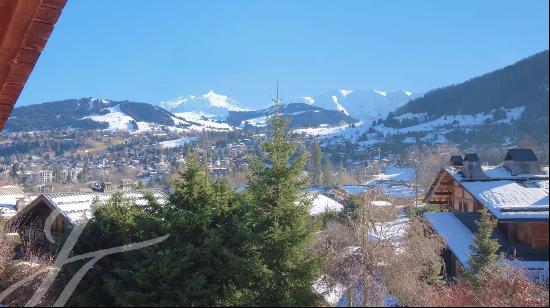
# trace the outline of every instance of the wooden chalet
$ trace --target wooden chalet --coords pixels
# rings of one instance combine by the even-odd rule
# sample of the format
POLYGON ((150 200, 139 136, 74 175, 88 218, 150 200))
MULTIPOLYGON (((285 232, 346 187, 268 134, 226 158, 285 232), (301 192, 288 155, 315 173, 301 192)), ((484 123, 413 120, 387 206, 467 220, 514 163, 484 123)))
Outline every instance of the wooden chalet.
POLYGON ((486 208, 498 222, 497 227, 492 236, 501 244, 500 252, 505 254, 517 264, 529 272, 537 280, 548 281, 549 239, 548 223, 549 213, 549 175, 542 172, 535 155, 531 149, 510 149, 503 163, 498 166, 481 166, 479 159, 475 153, 465 155, 465 157, 451 157, 450 166, 441 170, 436 177, 424 200, 426 203, 442 205, 450 211, 426 213, 426 218, 433 228, 444 240, 448 248, 445 257, 448 274, 452 276, 457 274, 459 266, 467 266, 471 241, 477 229, 476 221, 480 219, 479 209, 486 208))
MULTIPOLYGON (((73 193, 50 193, 42 194, 35 199, 12 219, 12 229, 20 234, 24 240, 44 246, 48 246, 54 243, 57 238, 59 238, 85 219, 90 219, 93 215, 92 206, 94 203, 99 205, 103 204, 109 200, 114 192, 91 192, 81 193, 75 192, 73 193), (48 228, 52 237, 50 239, 45 232, 48 228)), ((138 206, 147 204, 144 191, 138 190, 127 190, 120 192, 123 197, 134 201, 138 206)), ((168 198, 167 194, 161 189, 154 189, 149 190, 160 204, 164 204, 168 198)))
POLYGON ((49 37, 53 30, 56 23, 67 0, 0 0, 0 130, 2 130, 13 108, 49 37))

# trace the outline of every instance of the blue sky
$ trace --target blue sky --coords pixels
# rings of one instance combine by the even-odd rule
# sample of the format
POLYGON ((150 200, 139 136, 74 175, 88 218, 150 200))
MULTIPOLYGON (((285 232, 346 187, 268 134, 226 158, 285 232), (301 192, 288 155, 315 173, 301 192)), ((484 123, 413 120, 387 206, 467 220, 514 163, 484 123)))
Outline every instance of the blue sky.
POLYGON ((70 0, 67 5, 18 102, 18 106, 68 98, 95 97, 132 100, 153 103, 188 94, 199 95, 211 89, 237 99, 244 105, 257 106, 268 104, 279 76, 282 95, 288 98, 319 94, 336 88, 357 89, 375 88, 386 91, 405 89, 418 92, 458 82, 501 67, 548 48, 548 0, 504 1, 359 1, 253 0, 246 1, 134 0, 70 0))

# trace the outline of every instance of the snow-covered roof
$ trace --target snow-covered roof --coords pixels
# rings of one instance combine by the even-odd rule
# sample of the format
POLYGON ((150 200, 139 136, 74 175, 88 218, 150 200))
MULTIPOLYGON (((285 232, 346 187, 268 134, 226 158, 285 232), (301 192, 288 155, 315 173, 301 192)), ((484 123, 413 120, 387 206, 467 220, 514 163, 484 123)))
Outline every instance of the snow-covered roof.
POLYGON ((314 197, 312 202, 313 204, 310 210, 310 215, 315 216, 319 215, 325 212, 338 212, 343 209, 343 205, 340 203, 322 194, 316 193, 314 197))
POLYGON ((17 212, 16 206, 17 200, 23 198, 27 199, 27 195, 24 192, 19 186, 10 185, 0 187, 0 215, 4 218, 10 218, 14 216, 17 212))
MULTIPOLYGON (((88 192, 90 193, 73 192, 69 193, 46 193, 42 195, 30 204, 25 210, 25 212, 29 210, 43 200, 51 207, 57 209, 71 224, 76 224, 84 218, 92 218, 91 206, 96 200, 101 203, 106 203, 111 197, 113 193, 88 192)), ((124 198, 132 199, 138 205, 146 205, 147 203, 144 192, 136 190, 121 192, 124 198)), ((159 203, 164 203, 167 199, 166 193, 160 189, 147 190, 152 193, 159 203)))
MULTIPOLYGON (((468 266, 469 260, 471 253, 471 245, 473 241, 474 235, 470 229, 466 226, 456 217, 454 213, 448 212, 428 212, 423 215, 443 240, 448 248, 453 254, 464 266, 468 266)), ((513 261, 508 261, 511 265, 528 270, 534 269, 548 272, 549 265, 549 261, 523 261, 515 260, 513 261)))
POLYGON ((549 219, 549 183, 548 176, 544 175, 522 175, 512 176, 510 172, 504 167, 486 167, 482 168, 488 178, 477 180, 465 180, 456 168, 451 167, 446 169, 453 178, 462 184, 465 190, 486 207, 496 218, 501 220, 512 219, 549 219))
POLYGON ((423 215, 428 221, 432 227, 441 237, 449 249, 462 264, 466 266, 470 257, 470 246, 473 240, 473 234, 453 213, 447 212, 428 212, 423 215))

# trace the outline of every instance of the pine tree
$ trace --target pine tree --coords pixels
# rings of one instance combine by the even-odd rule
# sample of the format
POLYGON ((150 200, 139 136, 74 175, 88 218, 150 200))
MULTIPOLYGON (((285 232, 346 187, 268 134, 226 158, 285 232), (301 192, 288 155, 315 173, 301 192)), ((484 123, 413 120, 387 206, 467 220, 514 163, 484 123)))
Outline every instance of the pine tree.
POLYGON ((313 144, 312 155, 312 161, 313 175, 312 180, 313 184, 318 185, 322 184, 321 183, 322 171, 322 166, 321 162, 322 154, 321 150, 320 145, 317 141, 313 144))
MULTIPOLYGON (((247 272, 246 260, 240 255, 241 245, 249 246, 239 238, 236 215, 236 197, 225 183, 209 181, 206 173, 195 158, 191 158, 183 171, 167 204, 159 205, 152 196, 147 196, 148 204, 144 206, 137 206, 130 200, 125 200, 117 194, 108 204, 99 208, 87 226, 75 249, 75 253, 84 253, 150 239, 169 234, 166 240, 154 246, 122 254, 117 254, 101 260, 84 278, 69 302, 74 305, 110 306, 219 306, 243 304, 238 298, 246 293, 248 278, 244 276, 247 272)), ((67 266, 66 277, 71 277, 79 267, 67 266)))
POLYGON ((340 185, 344 185, 345 183, 345 175, 346 177, 345 168, 343 166, 343 164, 341 160, 338 167, 338 184, 340 185))
POLYGON ((326 186, 333 186, 335 183, 334 175, 333 172, 334 172, 332 164, 330 161, 331 160, 327 160, 323 166, 323 185, 326 186))
POLYGON ((469 278, 475 282, 475 276, 485 270, 497 260, 499 256, 497 252, 501 245, 496 240, 492 238, 492 234, 497 223, 492 217, 492 215, 484 208, 480 210, 481 218, 477 223, 478 230, 474 236, 473 242, 471 246, 472 253, 469 262, 469 266, 467 270, 469 278))
POLYGON ((252 249, 257 251, 254 263, 256 267, 254 282, 257 286, 251 304, 263 306, 311 306, 316 297, 312 291, 315 271, 318 265, 317 257, 309 256, 307 250, 313 238, 314 227, 309 222, 309 209, 312 203, 304 191, 307 186, 307 179, 302 176, 303 169, 306 162, 306 157, 304 151, 294 159, 290 159, 296 150, 297 144, 291 141, 286 129, 289 120, 281 118, 278 112, 270 120, 272 131, 271 140, 261 145, 267 156, 268 163, 264 164, 259 158, 252 163, 252 172, 248 179, 248 189, 244 191, 249 219, 251 223, 252 249))

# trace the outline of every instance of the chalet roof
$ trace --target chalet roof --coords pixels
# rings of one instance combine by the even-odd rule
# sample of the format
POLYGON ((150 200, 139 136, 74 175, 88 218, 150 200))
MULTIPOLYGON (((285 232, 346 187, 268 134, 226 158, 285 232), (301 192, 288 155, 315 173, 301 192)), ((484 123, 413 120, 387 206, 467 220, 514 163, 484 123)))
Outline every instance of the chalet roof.
POLYGON ((549 216, 549 180, 547 175, 529 175, 513 176, 506 168, 497 166, 484 166, 482 168, 488 178, 483 179, 465 179, 461 174, 459 169, 450 167, 445 169, 455 180, 479 202, 487 208, 497 219, 504 220, 525 219, 548 220, 549 216))
POLYGON ((1 186, 0 189, 0 196, 18 195, 25 196, 25 194, 22 188, 18 186, 14 185, 8 185, 4 186, 1 186))
MULTIPOLYGON (((453 254, 459 260, 462 265, 467 266, 471 255, 471 244, 473 243, 474 233, 465 225, 461 221, 454 213, 448 212, 428 212, 424 214, 424 216, 431 226, 439 235, 453 254)), ((547 276, 549 264, 547 260, 535 261, 512 261, 512 265, 528 270, 540 270, 545 271, 547 276)))
POLYGON ((27 196, 22 189, 18 186, 12 185, 0 187, 0 215, 4 218, 10 218, 17 214, 16 204, 18 199, 23 198, 27 198, 27 196))
MULTIPOLYGON (((105 204, 115 192, 104 193, 98 192, 69 192, 67 193, 46 193, 41 195, 22 211, 22 215, 43 201, 52 209, 57 209, 67 220, 70 224, 77 224, 84 218, 92 218, 92 206, 96 201, 105 204)), ((132 199, 138 205, 146 205, 145 193, 139 189, 121 192, 124 198, 132 199)), ((166 202, 168 198, 167 194, 162 189, 151 189, 149 190, 161 204, 166 202)))
POLYGON ((465 155, 464 160, 465 161, 475 162, 480 161, 479 157, 478 157, 477 153, 470 153, 465 155))
POLYGON ((0 0, 0 130, 3 128, 26 82, 56 23, 67 0, 0 0))
POLYGON ((518 161, 538 161, 538 159, 532 149, 518 149, 514 148, 516 149, 508 149, 507 155, 505 156, 504 161, 511 161, 509 160, 518 161))
POLYGON ((313 194, 312 206, 310 209, 310 216, 317 216, 323 213, 328 212, 340 212, 344 206, 340 203, 322 194, 317 193, 313 194))
POLYGON ((452 166, 462 166, 463 164, 463 159, 461 155, 455 155, 451 156, 449 161, 452 166))

